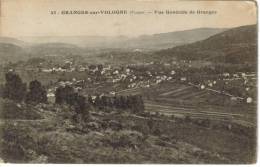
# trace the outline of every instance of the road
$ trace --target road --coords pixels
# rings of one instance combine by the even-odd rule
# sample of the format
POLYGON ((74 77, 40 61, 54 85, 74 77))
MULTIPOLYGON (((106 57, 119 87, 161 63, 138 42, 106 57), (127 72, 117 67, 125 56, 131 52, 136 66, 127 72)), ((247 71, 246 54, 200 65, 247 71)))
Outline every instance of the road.
POLYGON ((50 123, 54 120, 46 119, 37 119, 33 120, 25 119, 0 119, 0 126, 4 125, 6 123, 50 123))

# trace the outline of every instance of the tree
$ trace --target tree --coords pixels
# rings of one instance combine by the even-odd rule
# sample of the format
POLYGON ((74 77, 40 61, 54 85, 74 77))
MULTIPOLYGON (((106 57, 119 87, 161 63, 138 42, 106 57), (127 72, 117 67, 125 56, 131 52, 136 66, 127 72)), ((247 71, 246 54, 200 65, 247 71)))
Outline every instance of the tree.
POLYGON ((88 113, 86 110, 87 109, 86 98, 84 96, 80 95, 77 94, 76 99, 74 106, 75 106, 76 112, 80 113, 84 115, 88 113))
POLYGON ((114 102, 114 107, 116 108, 120 108, 121 107, 120 100, 120 96, 115 96, 114 99, 115 97, 114 102))
POLYGON ((5 84, 3 92, 3 96, 4 98, 8 98, 17 101, 23 101, 24 98, 26 93, 26 83, 23 83, 19 75, 18 75, 13 72, 9 72, 5 74, 6 83, 5 84))
POLYGON ((144 105, 143 101, 142 96, 135 95, 133 96, 128 97, 130 98, 129 101, 129 105, 132 111, 132 112, 137 113, 143 112, 144 110, 144 105))
POLYGON ((70 86, 66 85, 68 86, 62 87, 58 87, 55 92, 55 103, 60 104, 65 103, 72 104, 74 102, 73 99, 75 97, 72 97, 74 93, 74 89, 70 86))
POLYGON ((126 109, 127 105, 126 103, 127 103, 126 97, 124 96, 120 96, 119 100, 120 108, 125 109, 126 109))
POLYGON ((111 97, 107 97, 107 106, 109 107, 113 107, 113 99, 111 97))
POLYGON ((31 81, 29 85, 29 91, 26 96, 26 102, 29 103, 33 102, 36 103, 46 103, 47 101, 47 93, 45 89, 39 81, 35 80, 33 81, 31 81))
POLYGON ((94 107, 101 108, 102 106, 101 102, 102 104, 100 96, 98 94, 95 99, 94 105, 96 106, 94 107))
POLYGON ((55 92, 55 103, 59 104, 63 103, 62 90, 64 89, 62 87, 58 87, 55 92))
POLYGON ((107 97, 106 96, 102 96, 100 101, 101 101, 100 105, 102 109, 103 108, 107 107, 107 97))
POLYGON ((68 93, 65 97, 65 102, 68 104, 72 105, 76 105, 77 103, 78 97, 78 93, 72 92, 73 93, 68 93))
POLYGON ((91 105, 93 105, 93 101, 91 96, 89 94, 88 97, 88 103, 91 105))
POLYGON ((87 115, 88 117, 88 112, 87 110, 89 106, 88 106, 86 102, 86 98, 84 96, 80 95, 74 91, 73 87, 69 86, 64 86, 66 87, 60 87, 56 89, 55 96, 55 101, 58 105, 59 104, 65 103, 75 107, 75 111, 79 114, 81 114, 86 118, 87 115))
POLYGON ((138 108, 139 112, 144 112, 145 108, 142 96, 140 95, 136 98, 138 98, 138 108))
POLYGON ((152 131, 152 130, 154 126, 154 120, 150 117, 148 121, 147 120, 147 124, 148 126, 150 131, 152 131))

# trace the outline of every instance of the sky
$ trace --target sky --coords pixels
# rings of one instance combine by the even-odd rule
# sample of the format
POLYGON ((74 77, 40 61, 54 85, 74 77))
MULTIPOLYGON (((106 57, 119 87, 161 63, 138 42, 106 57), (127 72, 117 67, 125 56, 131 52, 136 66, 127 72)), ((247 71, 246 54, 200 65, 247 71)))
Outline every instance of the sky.
POLYGON ((252 1, 188 1, 166 0, 106 0, 101 2, 100 0, 1 0, 0 16, 0 36, 16 37, 25 36, 113 36, 117 36, 121 35, 130 37, 176 31, 203 27, 222 28, 238 27, 243 25, 256 24, 257 20, 257 11, 256 4, 252 1), (85 14, 77 15, 60 15, 61 10, 83 10, 88 11, 113 10, 127 10, 128 13, 124 15, 85 14), (200 10, 215 11, 215 14, 169 14, 165 14, 166 10, 177 11, 195 11, 200 10), (129 14, 132 10, 139 11, 152 12, 143 14, 129 14), (156 14, 155 10, 164 12, 163 14, 156 14), (51 11, 55 11, 59 13, 52 16, 51 11))

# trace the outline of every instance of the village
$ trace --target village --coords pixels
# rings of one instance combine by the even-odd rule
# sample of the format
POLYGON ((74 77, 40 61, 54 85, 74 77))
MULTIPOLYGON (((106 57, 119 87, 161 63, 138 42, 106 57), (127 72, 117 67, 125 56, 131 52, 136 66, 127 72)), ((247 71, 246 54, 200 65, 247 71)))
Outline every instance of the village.
POLYGON ((48 73, 48 75, 55 74, 63 75, 67 73, 79 73, 84 75, 75 76, 68 79, 62 79, 55 84, 50 86, 48 90, 48 97, 53 97, 55 90, 58 86, 62 86, 69 85, 74 87, 78 91, 84 91, 88 87, 95 86, 95 93, 91 96, 102 95, 116 96, 117 92, 121 92, 125 90, 146 89, 153 87, 159 84, 167 82, 172 83, 179 83, 193 86, 201 90, 207 90, 230 97, 230 100, 238 100, 247 103, 257 102, 255 98, 252 94, 252 90, 255 90, 256 76, 256 72, 221 72, 214 72, 214 75, 210 74, 201 74, 197 77, 196 73, 201 69, 192 67, 192 61, 184 61, 159 64, 154 62, 147 63, 140 65, 131 64, 125 67, 113 67, 110 65, 103 65, 101 64, 97 65, 89 64, 91 65, 73 64, 73 61, 65 60, 61 66, 49 68, 40 67, 36 71, 44 73, 48 73), (106 87, 105 91, 102 87, 106 87))

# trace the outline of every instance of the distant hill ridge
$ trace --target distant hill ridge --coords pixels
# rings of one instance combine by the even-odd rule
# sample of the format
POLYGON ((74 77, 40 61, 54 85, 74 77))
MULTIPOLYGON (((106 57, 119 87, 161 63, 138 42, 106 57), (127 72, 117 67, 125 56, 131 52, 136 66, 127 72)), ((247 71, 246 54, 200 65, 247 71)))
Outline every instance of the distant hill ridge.
POLYGON ((79 47, 100 48, 117 48, 134 49, 155 50, 168 48, 201 40, 208 38, 208 37, 224 31, 227 29, 215 28, 198 28, 196 29, 178 31, 172 32, 162 33, 151 35, 142 35, 138 37, 131 38, 124 36, 107 37, 105 36, 46 36, 24 37, 20 37, 19 40, 12 38, 4 37, 0 37, 0 42, 11 43, 22 47, 26 44, 30 44, 33 45, 37 44, 56 43, 64 43, 71 44, 75 45, 79 47))

